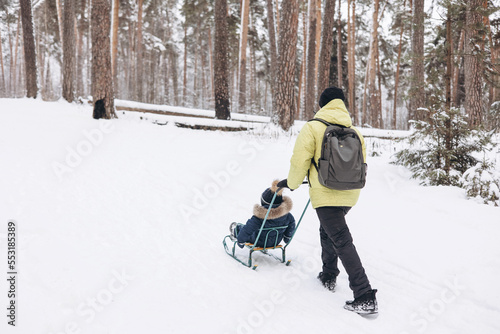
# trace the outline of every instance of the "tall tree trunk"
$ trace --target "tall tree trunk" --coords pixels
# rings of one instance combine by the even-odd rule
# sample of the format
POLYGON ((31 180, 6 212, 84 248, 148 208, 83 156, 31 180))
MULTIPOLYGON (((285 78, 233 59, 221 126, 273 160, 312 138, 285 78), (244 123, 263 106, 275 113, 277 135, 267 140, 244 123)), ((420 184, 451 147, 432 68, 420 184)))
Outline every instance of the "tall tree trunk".
POLYGON ((356 45, 355 36, 355 19, 356 15, 355 8, 355 0, 348 0, 348 102, 350 111, 353 118, 355 125, 357 121, 357 116, 355 100, 355 43, 356 45))
POLYGON ((342 64, 342 35, 341 14, 341 1, 339 0, 338 9, 337 33, 337 69, 338 83, 337 81, 338 88, 343 88, 343 75, 342 64))
POLYGON ((188 46, 187 37, 187 25, 185 22, 184 27, 184 50, 183 75, 183 90, 182 99, 184 105, 186 103, 187 87, 187 44, 188 46))
MULTIPOLYGON (((275 0, 276 16, 276 30, 277 36, 280 36, 280 15, 279 4, 279 0, 275 0)), ((279 43, 278 42, 277 47, 279 47, 279 43)))
POLYGON ((378 42, 378 30, 379 0, 374 0, 373 4, 374 6, 372 24, 371 48, 370 56, 369 69, 368 92, 370 99, 369 108, 369 112, 372 124, 371 125, 377 128, 380 128, 381 121, 380 118, 381 111, 381 107, 379 103, 379 97, 380 93, 376 84, 377 72, 377 66, 378 42))
POLYGON ((335 17, 335 0, 325 0, 323 18, 321 42, 318 71, 317 88, 317 102, 324 89, 328 88, 329 84, 330 70, 334 29, 335 17))
POLYGON ((214 63, 214 77, 215 99, 215 113, 217 119, 230 119, 228 67, 228 47, 227 42, 228 36, 227 11, 227 0, 215 0, 215 20, 214 63))
POLYGON ((307 61, 306 57, 307 43, 307 31, 306 12, 302 10, 302 16, 303 28, 302 26, 303 34, 303 51, 304 49, 302 60, 300 75, 299 81, 299 85, 297 101, 298 119, 305 119, 305 110, 301 106, 301 99, 303 92, 305 101, 305 91, 306 69, 306 65, 307 61))
POLYGON ((59 36, 61 43, 61 49, 63 49, 63 39, 64 41, 63 32, 63 12, 61 0, 55 0, 57 13, 58 20, 59 36))
POLYGON ((480 51, 474 46, 481 43, 481 39, 480 32, 478 28, 482 20, 482 16, 478 12, 481 8, 482 4, 482 0, 469 0, 467 4, 466 17, 465 58, 465 109, 469 117, 469 122, 470 126, 475 127, 481 124, 482 118, 482 67, 480 59, 480 51))
POLYGON ((284 130, 288 130, 293 124, 296 110, 294 94, 295 94, 295 77, 296 61, 297 39, 299 4, 298 0, 288 0, 282 2, 282 13, 279 43, 278 66, 276 86, 275 109, 277 112, 278 120, 274 119, 284 130))
POLYGON ((17 89, 18 89, 17 85, 18 79, 17 68, 18 68, 17 64, 19 56, 18 57, 19 38, 20 32, 21 12, 18 12, 18 17, 16 34, 15 41, 14 56, 14 60, 13 67, 11 67, 11 72, 13 72, 13 84, 12 82, 14 97, 17 97, 17 89))
POLYGON ((212 49, 213 51, 212 35, 210 25, 208 28, 208 48, 209 58, 210 78, 210 99, 213 100, 215 99, 214 90, 214 70, 213 65, 214 67, 213 60, 213 54, 212 49))
POLYGON ((136 87, 137 93, 137 100, 141 103, 143 100, 143 61, 144 63, 143 54, 143 0, 138 0, 138 9, 137 32, 137 41, 136 48, 137 52, 136 61, 136 79, 137 83, 136 87))
POLYGON ((76 90, 77 96, 85 96, 83 77, 84 60, 83 43, 83 38, 85 31, 85 19, 86 1, 81 1, 81 16, 78 22, 77 28, 78 28, 77 54, 77 58, 76 63, 77 63, 76 76, 76 90))
POLYGON ((276 38, 275 25, 274 17, 273 0, 267 0, 267 18, 268 28, 267 26, 269 36, 270 50, 270 55, 271 61, 270 65, 271 79, 270 81, 271 85, 271 92, 274 89, 276 76, 277 60, 276 38))
POLYGON ((462 29, 460 33, 459 42, 456 52, 456 63, 454 67, 453 76, 453 84, 452 97, 453 105, 458 108, 460 103, 458 94, 459 82, 460 65, 461 65, 463 57, 463 50, 465 37, 465 33, 463 29, 462 29))
POLYGON ((26 82, 27 98, 36 98, 38 90, 37 83, 37 76, 36 57, 34 37, 32 12, 31 7, 31 0, 21 0, 20 2, 21 10, 23 33, 24 55, 26 67, 25 73, 26 75, 26 82))
POLYGON ((313 118, 315 111, 317 110, 315 98, 315 85, 316 73, 315 69, 316 57, 316 41, 317 9, 316 0, 309 0, 308 9, 308 18, 309 22, 308 33, 307 59, 306 68, 305 109, 305 114, 307 118, 313 118))
POLYGON ((172 71, 173 95, 174 93, 174 102, 176 106, 180 105, 179 97, 180 97, 178 85, 178 72, 177 68, 178 64, 178 55, 175 51, 171 51, 170 54, 170 64, 172 71))
POLYGON ((425 108, 425 101, 424 62, 424 0, 413 0, 413 11, 412 34, 412 62, 410 98, 410 106, 409 115, 410 119, 422 120, 426 119, 426 114, 419 108, 425 108))
POLYGON ((246 65, 246 52, 247 48, 249 19, 250 5, 250 0, 242 0, 241 11, 241 28, 239 54, 239 98, 238 102, 239 108, 239 112, 245 112, 246 104, 246 65))
POLYGON ((136 69, 134 65, 135 63, 134 52, 137 56, 136 49, 136 31, 134 23, 130 20, 128 23, 129 42, 130 48, 129 46, 128 59, 128 83, 127 87, 129 99, 136 99, 136 84, 137 82, 135 78, 135 71, 136 69))
POLYGON ((448 10, 446 24, 446 45, 445 43, 446 51, 446 61, 445 84, 445 107, 447 112, 449 112, 451 105, 451 87, 452 65, 452 56, 453 52, 452 43, 451 20, 451 10, 449 5, 448 10))
MULTIPOLYGON (((451 103, 451 86, 452 64, 452 53, 453 49, 452 44, 451 21, 451 5, 448 5, 447 13, 446 28, 446 62, 445 85, 445 108, 447 113, 450 113, 451 103)), ((451 114, 448 115, 450 116, 446 119, 445 124, 446 128, 445 141, 446 152, 449 153, 452 148, 452 143, 451 114)), ((451 165, 450 162, 450 158, 451 158, 449 154, 445 154, 445 164, 444 169, 447 175, 449 174, 451 165)))
POLYGON ((94 109, 93 114, 94 119, 106 118, 105 119, 115 118, 113 84, 111 66, 110 33, 111 24, 110 21, 111 11, 110 0, 92 0, 91 17, 92 59, 92 87, 93 105, 94 109))
POLYGON ((496 75, 494 75, 491 94, 492 96, 492 101, 500 101, 500 37, 492 38, 491 25, 489 31, 491 43, 491 60, 496 73, 496 75))
POLYGON ((13 48, 12 36, 9 21, 7 21, 7 33, 9 40, 10 61, 9 64, 9 76, 7 92, 7 96, 12 96, 12 92, 13 72, 14 57, 13 48))
POLYGON ((1 33, 1 29, 0 31, 0 65, 1 69, 0 88, 0 97, 5 97, 6 95, 6 85, 5 81, 4 64, 2 46, 2 44, 1 39, 2 41, 1 33))
MULTIPOLYGON (((398 90, 400 70, 401 57, 403 37, 404 28, 405 24, 404 20, 401 20, 401 26, 400 31, 398 51, 397 62, 396 72, 395 79, 394 98, 394 102, 392 122, 392 128, 395 129, 397 128, 397 106, 398 90)), ((406 9, 406 0, 404 2, 403 9, 403 13, 406 9)))
POLYGON ((200 38, 201 36, 199 32, 200 31, 199 26, 199 22, 198 25, 194 33, 194 36, 198 36, 198 40, 196 42, 194 58, 194 65, 193 84, 192 95, 191 93, 193 100, 192 105, 196 108, 198 108, 199 104, 199 93, 198 76, 199 78, 198 71, 198 67, 199 51, 201 43, 200 42, 200 38))
POLYGON ((65 100, 69 102, 74 102, 75 80, 75 60, 76 56, 74 20, 75 20, 75 5, 74 1, 67 0, 64 2, 63 23, 64 27, 63 32, 63 88, 62 95, 65 100))
POLYGON ((120 0, 113 0, 113 5, 112 28, 112 43, 111 41, 112 49, 112 54, 111 58, 112 68, 112 75, 114 83, 114 87, 117 92, 118 90, 118 84, 117 65, 118 43, 118 39, 119 17, 119 12, 120 0))
POLYGON ((315 85, 317 85, 316 81, 318 76, 319 60, 319 55, 321 42, 322 22, 322 15, 321 11, 322 7, 321 4, 322 0, 316 0, 316 16, 317 14, 316 23, 316 41, 315 62, 315 73, 314 75, 315 85))

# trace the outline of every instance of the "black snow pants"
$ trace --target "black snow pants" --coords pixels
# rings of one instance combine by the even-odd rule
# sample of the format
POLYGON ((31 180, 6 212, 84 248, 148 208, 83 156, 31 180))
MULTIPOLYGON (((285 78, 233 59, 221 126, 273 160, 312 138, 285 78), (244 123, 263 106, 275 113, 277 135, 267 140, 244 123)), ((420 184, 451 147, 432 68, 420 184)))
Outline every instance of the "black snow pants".
POLYGON ((323 272, 332 274, 336 276, 340 273, 337 264, 339 257, 348 275, 349 281, 349 285, 354 294, 355 299, 372 289, 353 242, 351 234, 345 220, 345 216, 351 207, 331 207, 320 207, 316 209, 320 222, 320 235, 322 251, 323 272))

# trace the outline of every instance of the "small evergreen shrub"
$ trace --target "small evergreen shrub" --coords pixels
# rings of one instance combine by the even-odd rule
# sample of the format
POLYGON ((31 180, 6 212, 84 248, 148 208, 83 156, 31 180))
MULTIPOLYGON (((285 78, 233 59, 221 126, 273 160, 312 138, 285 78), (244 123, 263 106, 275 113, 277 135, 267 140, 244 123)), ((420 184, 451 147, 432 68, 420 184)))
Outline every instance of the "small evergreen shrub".
POLYGON ((433 113, 429 122, 419 121, 411 121, 414 130, 410 136, 404 139, 407 147, 395 153, 393 163, 403 165, 410 169, 413 178, 420 180, 422 185, 448 185, 465 187, 469 197, 481 196, 487 203, 498 203, 498 188, 499 182, 494 171, 494 165, 486 161, 480 162, 476 157, 481 155, 495 147, 492 138, 493 132, 487 132, 480 130, 469 130, 467 119, 457 108, 451 108, 449 112, 439 111, 433 113), (481 173, 478 177, 476 173, 481 173))
POLYGON ((500 179, 497 174, 494 164, 484 160, 467 170, 463 175, 462 180, 463 186, 467 193, 467 196, 471 198, 481 198, 484 204, 491 204, 495 206, 500 206, 500 179))

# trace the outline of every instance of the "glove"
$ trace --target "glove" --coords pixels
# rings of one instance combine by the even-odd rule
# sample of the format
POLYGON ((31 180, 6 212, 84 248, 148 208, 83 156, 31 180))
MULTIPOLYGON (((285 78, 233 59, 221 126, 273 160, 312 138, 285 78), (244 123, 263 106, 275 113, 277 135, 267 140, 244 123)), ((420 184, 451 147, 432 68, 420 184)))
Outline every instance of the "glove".
MULTIPOLYGON (((288 187, 287 180, 288 179, 285 179, 281 180, 281 181, 277 183, 277 187, 280 188, 286 188, 291 189, 288 187)), ((291 191, 293 191, 292 189, 291 191)))

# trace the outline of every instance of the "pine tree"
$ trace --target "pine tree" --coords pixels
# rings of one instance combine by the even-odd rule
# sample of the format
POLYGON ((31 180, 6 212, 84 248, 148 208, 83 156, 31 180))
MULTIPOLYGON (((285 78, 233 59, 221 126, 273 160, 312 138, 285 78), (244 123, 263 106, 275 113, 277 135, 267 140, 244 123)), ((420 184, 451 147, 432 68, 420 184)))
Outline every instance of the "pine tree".
POLYGON ((24 53, 26 68, 25 72, 26 78, 26 83, 27 97, 32 98, 36 98, 38 92, 37 81, 37 76, 36 57, 33 27, 31 4, 31 0, 20 0, 21 9, 22 25, 23 29, 24 49, 24 53))
POLYGON ((413 7, 412 48, 412 67, 410 97, 410 103, 409 118, 415 120, 424 120, 426 117, 424 110, 425 106, 425 93, 424 70, 424 0, 413 0, 413 7))
POLYGON ((278 118, 273 120, 280 125, 282 129, 287 130, 293 125, 296 110, 295 99, 295 79, 296 61, 297 39, 299 4, 298 0, 288 0, 282 2, 280 30, 277 79, 276 83, 275 96, 274 100, 278 118))
POLYGON ((240 37, 239 67, 239 111, 244 113, 246 106, 246 95, 247 91, 246 82, 247 81, 246 76, 247 58, 248 30, 249 25, 250 5, 250 0, 242 0, 241 11, 241 23, 240 28, 241 32, 240 37))
POLYGON ((335 16, 335 0, 326 0, 324 5, 323 18, 321 42, 318 70, 317 89, 317 95, 316 102, 323 91, 323 90, 329 87, 330 69, 330 63, 331 59, 334 30, 335 16))
POLYGON ((480 125, 482 121, 482 73, 483 75, 481 50, 476 47, 482 44, 482 37, 484 37, 482 22, 482 16, 479 12, 482 7, 482 0, 468 0, 467 5, 466 17, 465 56, 465 66, 464 70, 465 74, 465 109, 469 116, 469 124, 474 127, 480 125))
POLYGON ((93 118, 97 119, 102 118, 108 119, 116 117, 114 106, 114 100, 113 83, 111 69, 110 31, 111 25, 110 21, 111 11, 110 0, 92 0, 91 17, 92 58, 92 93, 94 109, 93 118))
POLYGON ((309 23, 308 30, 308 37, 306 63, 305 99, 305 114, 307 119, 313 118, 314 113, 317 111, 316 94, 315 96, 316 88, 316 73, 315 69, 316 51, 317 15, 317 7, 316 0, 309 0, 308 9, 308 17, 309 23))
POLYGON ((226 17, 227 13, 227 0, 215 0, 215 22, 214 55, 214 79, 215 101, 215 111, 217 119, 230 119, 229 98, 228 64, 228 52, 227 48, 228 32, 227 21, 226 17))
POLYGON ((75 60, 76 56, 75 41, 75 32, 74 28, 75 24, 75 1, 64 1, 63 18, 63 88, 62 95, 65 100, 72 103, 74 99, 75 83, 75 60))

